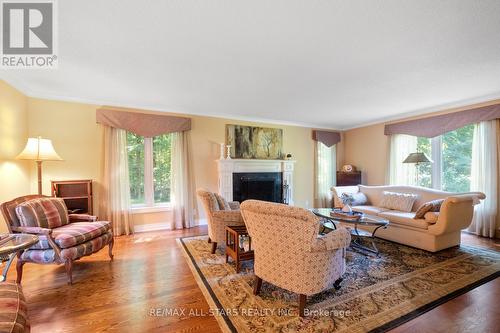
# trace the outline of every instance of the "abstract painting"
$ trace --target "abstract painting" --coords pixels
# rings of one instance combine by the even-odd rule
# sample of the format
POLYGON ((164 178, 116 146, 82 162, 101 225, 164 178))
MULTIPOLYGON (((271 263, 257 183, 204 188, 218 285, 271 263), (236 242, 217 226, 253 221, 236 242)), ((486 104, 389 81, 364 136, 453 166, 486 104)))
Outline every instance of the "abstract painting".
POLYGON ((252 159, 283 159, 283 149, 282 147, 283 133, 282 129, 247 126, 235 125, 226 125, 226 143, 231 146, 231 158, 252 159))

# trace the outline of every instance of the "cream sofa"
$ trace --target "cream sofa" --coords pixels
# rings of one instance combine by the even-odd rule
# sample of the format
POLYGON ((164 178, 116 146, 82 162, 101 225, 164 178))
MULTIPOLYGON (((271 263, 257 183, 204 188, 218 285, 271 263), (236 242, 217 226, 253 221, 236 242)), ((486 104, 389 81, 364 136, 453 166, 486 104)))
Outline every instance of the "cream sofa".
POLYGON ((481 192, 461 193, 453 193, 420 187, 408 186, 346 186, 332 187, 333 203, 334 207, 343 207, 340 197, 343 193, 352 193, 363 192, 369 201, 363 206, 353 206, 354 210, 361 211, 366 214, 375 215, 388 219, 390 223, 386 229, 379 229, 376 234, 377 237, 429 251, 434 252, 460 244, 461 230, 467 228, 471 223, 475 204, 486 197, 481 192), (412 193, 418 195, 411 212, 403 212, 380 207, 381 202, 384 191, 404 193, 412 193), (434 221, 430 219, 414 219, 416 210, 424 203, 436 199, 445 199, 439 213, 435 214, 434 221))

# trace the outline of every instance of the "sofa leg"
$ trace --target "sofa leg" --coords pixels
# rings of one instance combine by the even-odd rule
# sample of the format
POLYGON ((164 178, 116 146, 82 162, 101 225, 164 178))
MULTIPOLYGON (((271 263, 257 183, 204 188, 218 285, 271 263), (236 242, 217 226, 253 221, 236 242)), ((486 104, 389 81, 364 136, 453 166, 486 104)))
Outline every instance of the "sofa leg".
POLYGON ((306 295, 302 294, 299 294, 298 297, 298 303, 299 307, 298 312, 299 310, 299 315, 300 317, 304 317, 304 311, 306 303, 306 299, 307 299, 306 295))
POLYGON ((17 278, 16 281, 19 285, 21 283, 23 272, 23 267, 25 263, 26 262, 22 261, 18 258, 16 265, 17 278))
POLYGON ((68 281, 68 285, 72 285, 73 284, 72 277, 72 271, 73 261, 69 259, 65 261, 65 266, 67 274, 68 281))
POLYGON ((258 295, 260 292, 260 291, 262 284, 262 279, 260 277, 256 276, 255 277, 254 285, 254 289, 253 291, 254 295, 258 295))
POLYGON ((215 253, 217 246, 217 242, 212 242, 211 254, 215 254, 215 253))
POLYGON ((211 243, 212 242, 210 237, 208 237, 208 243, 211 243))
POLYGON ((112 261, 114 256, 112 252, 114 244, 114 239, 113 237, 108 245, 108 255, 112 261))

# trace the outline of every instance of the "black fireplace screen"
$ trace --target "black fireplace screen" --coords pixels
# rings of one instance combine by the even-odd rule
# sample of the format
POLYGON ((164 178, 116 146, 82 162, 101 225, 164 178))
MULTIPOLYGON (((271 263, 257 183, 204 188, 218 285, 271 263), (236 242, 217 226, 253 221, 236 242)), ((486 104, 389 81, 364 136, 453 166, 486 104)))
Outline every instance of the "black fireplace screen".
POLYGON ((282 203, 283 201, 282 173, 278 172, 273 172, 271 173, 233 173, 233 200, 236 201, 242 202, 247 199, 254 199, 282 203))

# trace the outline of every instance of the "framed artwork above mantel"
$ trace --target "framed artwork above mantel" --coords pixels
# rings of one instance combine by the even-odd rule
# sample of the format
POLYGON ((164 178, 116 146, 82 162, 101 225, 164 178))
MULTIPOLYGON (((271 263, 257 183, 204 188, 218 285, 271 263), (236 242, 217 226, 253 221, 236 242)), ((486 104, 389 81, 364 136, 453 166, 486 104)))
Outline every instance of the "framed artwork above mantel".
POLYGON ((226 144, 230 146, 231 158, 244 159, 265 159, 278 160, 284 158, 283 147, 283 130, 278 128, 269 128, 228 124, 226 127, 226 144))

